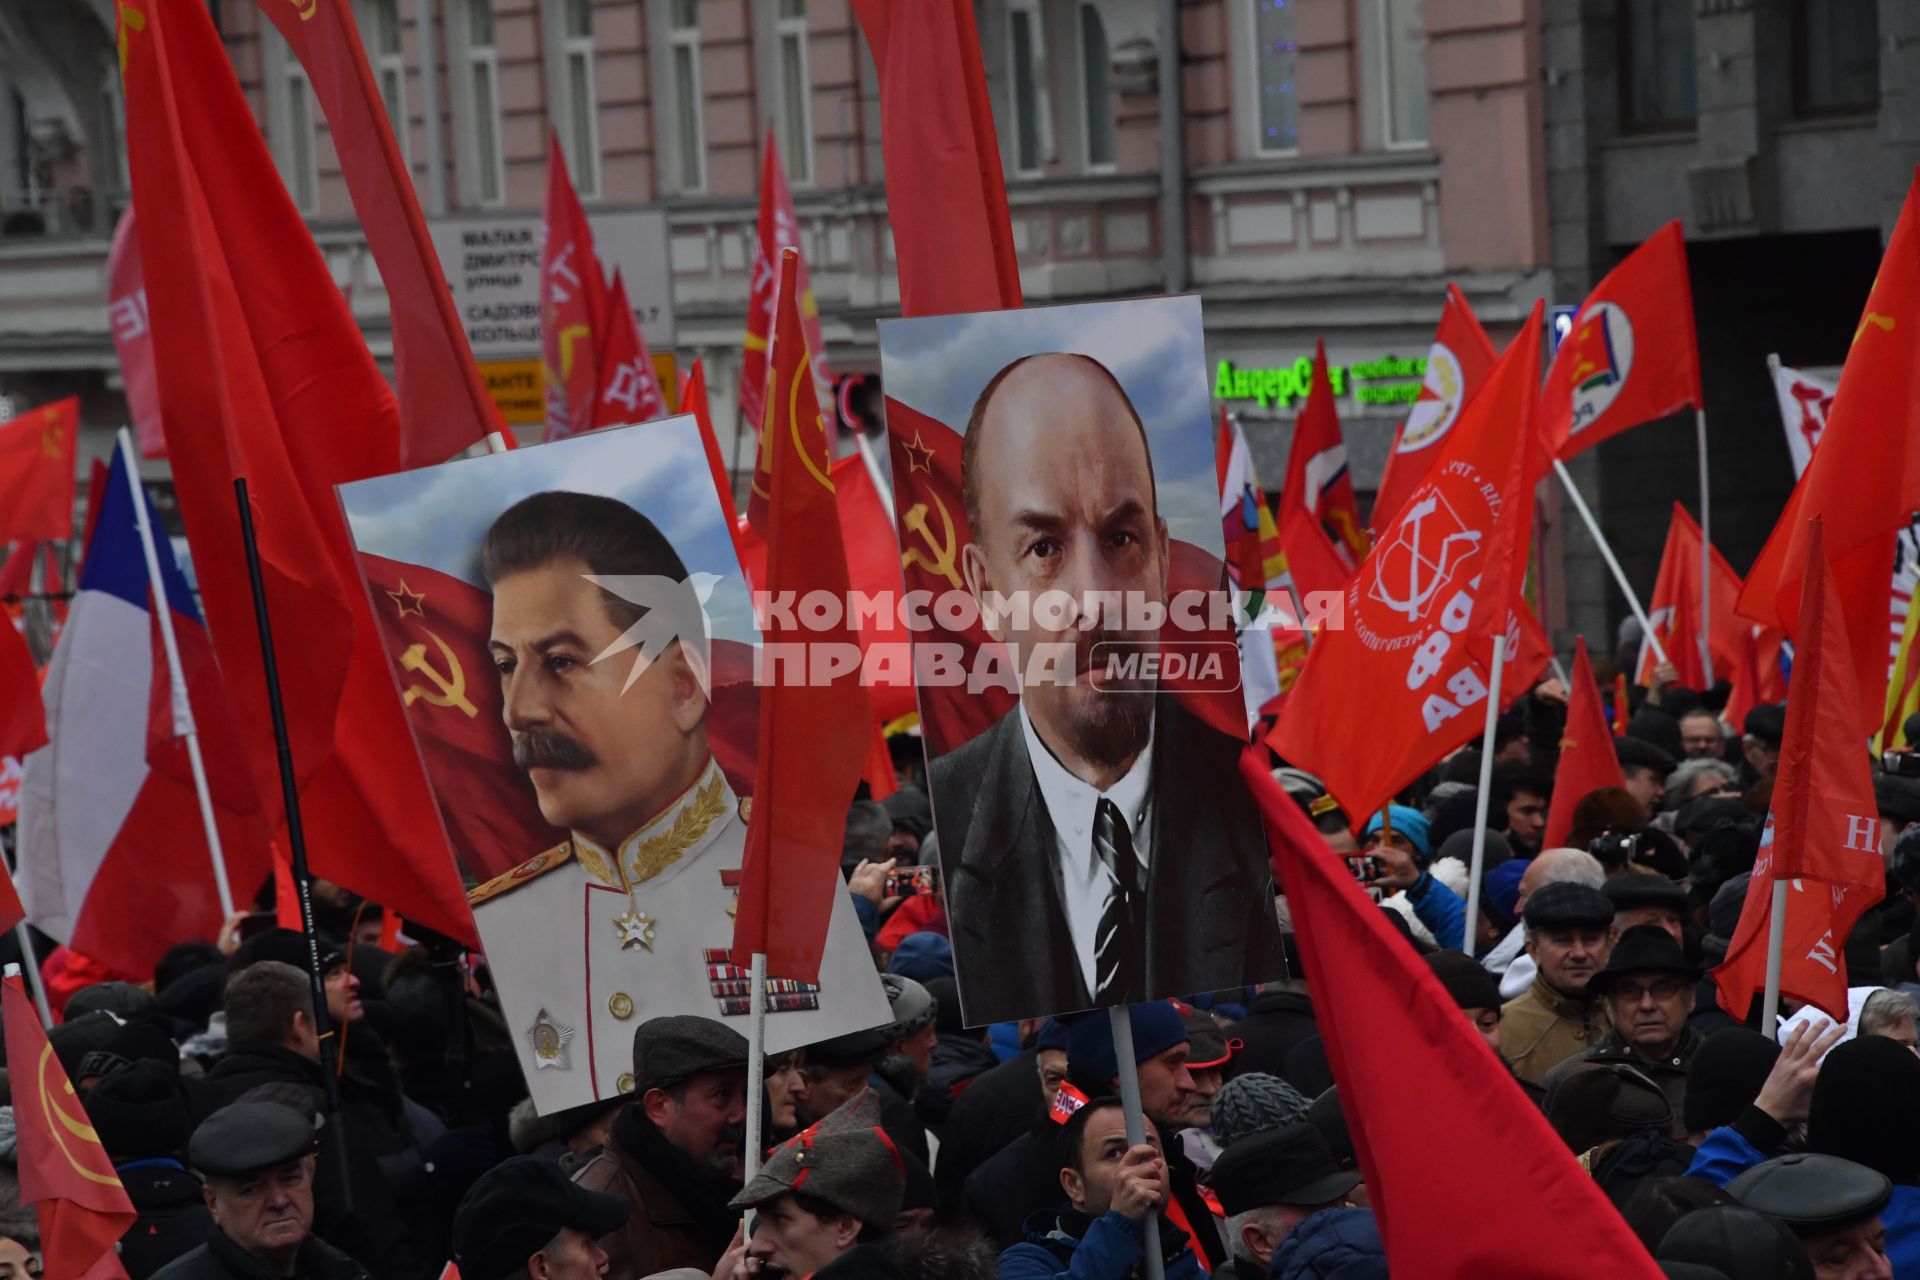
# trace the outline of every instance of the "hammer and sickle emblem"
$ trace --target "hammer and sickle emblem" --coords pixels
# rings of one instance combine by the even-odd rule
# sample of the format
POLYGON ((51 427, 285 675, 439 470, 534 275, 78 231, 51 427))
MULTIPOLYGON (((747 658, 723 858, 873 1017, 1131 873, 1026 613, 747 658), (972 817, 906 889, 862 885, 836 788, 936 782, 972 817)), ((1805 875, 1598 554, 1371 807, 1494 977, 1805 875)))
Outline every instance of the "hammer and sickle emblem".
POLYGON ((1890 332, 1894 330, 1897 323, 1896 318, 1869 310, 1865 315, 1854 336, 1856 342, 1869 326, 1877 327, 1884 332, 1890 332))
POLYGON ((449 674, 444 674, 429 661, 424 644, 414 643, 401 654, 400 663, 404 669, 420 674, 433 686, 432 690, 418 684, 409 684, 403 693, 403 705, 410 706, 418 699, 423 699, 432 706, 459 709, 470 718, 478 716, 477 708, 466 698, 466 674, 456 655, 441 637, 429 630, 425 632, 439 649, 449 674))
MULTIPOLYGON (((119 1177, 99 1173, 83 1164, 69 1147, 64 1131, 80 1144, 100 1145, 97 1134, 83 1115, 77 1120, 62 1104, 49 1077, 48 1067, 53 1055, 52 1045, 48 1044, 43 1047, 38 1063, 37 1080, 43 1113, 49 1133, 74 1172, 89 1181, 104 1185, 118 1185, 119 1177)), ((62 1081, 59 1087, 65 1096, 72 1096, 75 1092, 70 1081, 62 1081)))
POLYGON ((318 0, 289 0, 302 22, 311 20, 317 11, 318 7, 318 0))
POLYGON ((936 495, 930 495, 940 517, 942 532, 941 537, 935 537, 929 525, 926 503, 914 503, 902 518, 905 526, 920 536, 932 558, 918 548, 911 548, 903 554, 902 565, 916 565, 939 577, 943 577, 956 589, 964 588, 964 584, 956 568, 956 561, 959 548, 952 518, 943 501, 936 495))
POLYGON ((571 376, 575 363, 575 344, 591 336, 591 328, 586 325, 571 325, 563 328, 560 333, 561 372, 563 377, 571 376))
POLYGON ((61 457, 61 432, 57 423, 49 422, 43 431, 41 438, 41 451, 44 458, 57 459, 61 457))

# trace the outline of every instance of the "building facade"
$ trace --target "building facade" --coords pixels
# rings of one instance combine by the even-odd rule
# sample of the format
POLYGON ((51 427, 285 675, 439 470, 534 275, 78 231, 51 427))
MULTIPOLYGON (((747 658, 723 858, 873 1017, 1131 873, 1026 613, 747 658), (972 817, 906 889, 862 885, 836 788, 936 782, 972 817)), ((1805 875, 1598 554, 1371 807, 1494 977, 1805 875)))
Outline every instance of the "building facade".
MULTIPOLYGON (((1340 405, 1360 492, 1371 491, 1418 377, 1447 281, 1458 281, 1498 343, 1556 286, 1541 8, 1551 0, 977 0, 975 7, 1029 306, 1192 290, 1204 300, 1211 378, 1231 395, 1234 371, 1293 368, 1324 339, 1330 362, 1346 371, 1340 405), (1163 32, 1177 33, 1177 76, 1162 77, 1163 32), (1163 134, 1163 105, 1181 125, 1163 134)), ((763 136, 771 129, 787 166, 835 373, 876 374, 875 321, 898 310, 880 154, 877 77, 845 0, 352 0, 370 59, 430 217, 540 211, 549 134, 558 138, 589 213, 647 207, 666 212, 677 356, 705 360, 724 442, 733 423, 763 136)), ((3 207, 43 211, 0 232, 0 392, 24 403, 79 392, 89 429, 82 453, 104 453, 104 433, 124 420, 105 301, 107 239, 125 198, 109 0, 16 0, 0 18, 0 76, 14 110, 3 207), (66 150, 41 144, 62 121, 66 150)), ((382 361, 390 358, 385 299, 357 228, 330 139, 302 70, 252 0, 210 0, 239 77, 286 180, 382 361)), ((1233 401, 1270 483, 1279 479, 1298 399, 1284 392, 1233 401)), ((736 431, 735 466, 751 467, 750 435, 736 431)))

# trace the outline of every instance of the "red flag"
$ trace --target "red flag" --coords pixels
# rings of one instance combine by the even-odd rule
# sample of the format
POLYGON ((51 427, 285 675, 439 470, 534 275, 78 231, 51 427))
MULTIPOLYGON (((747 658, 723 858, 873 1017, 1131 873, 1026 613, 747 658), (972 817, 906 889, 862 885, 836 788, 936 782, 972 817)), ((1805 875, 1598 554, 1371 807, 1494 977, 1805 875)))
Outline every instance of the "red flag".
POLYGON ((396 470, 441 462, 492 435, 510 445, 511 440, 477 370, 381 94, 365 55, 350 0, 258 1, 301 63, 328 124, 344 180, 361 223, 390 306, 400 437, 396 470))
POLYGON ((596 373, 599 384, 592 407, 591 427, 595 429, 606 426, 643 422, 666 416, 668 408, 648 349, 634 313, 620 273, 616 269, 604 320, 603 341, 596 358, 596 373))
POLYGON ((1280 500, 1279 533, 1297 587, 1306 592, 1340 591, 1367 550, 1366 535, 1361 529, 1322 341, 1317 347, 1309 395, 1297 419, 1280 500))
POLYGON ((0 424, 0 542, 17 539, 63 540, 72 538, 75 491, 75 454, 79 415, 79 398, 69 397, 27 411, 0 424))
MULTIPOLYGON (((800 250, 800 237, 794 205, 771 125, 765 137, 759 211, 755 229, 748 314, 739 387, 741 419, 759 432, 764 447, 768 348, 774 325, 774 308, 779 256, 783 249, 800 250)), ((799 304, 817 402, 824 407, 832 404, 832 379, 827 367, 819 313, 804 254, 800 254, 798 272, 799 304)), ((763 446, 756 451, 756 464, 746 513, 755 530, 765 527, 769 459, 763 446)))
MULTIPOLYGON (((733 939, 735 964, 764 952, 769 972, 804 982, 817 981, 834 894, 841 892, 840 863, 847 809, 867 757, 871 718, 855 669, 828 678, 816 671, 818 657, 854 645, 857 637, 845 621, 829 630, 764 624, 766 644, 805 654, 804 671, 771 664, 762 690, 757 772, 733 939)), ((771 355, 771 493, 768 505, 766 592, 827 592, 843 602, 849 597, 848 572, 828 460, 827 438, 809 375, 797 290, 797 253, 782 252, 777 319, 771 355)))
POLYGON ((883 165, 887 190, 887 217, 893 234, 902 315, 909 316, 1006 309, 1021 306, 1021 286, 995 128, 971 0, 853 0, 854 11, 872 50, 880 84, 883 165))
POLYGON ((1676 219, 1654 234, 1600 281, 1586 299, 1554 357, 1541 392, 1540 410, 1544 440, 1563 459, 1620 432, 1703 401, 1682 225, 1676 219))
POLYGON ((1491 373, 1498 355, 1458 286, 1450 283, 1429 355, 1420 394, 1397 435, 1371 509, 1371 527, 1384 528, 1428 473, 1441 441, 1491 373))
POLYGON ((881 725, 876 721, 870 734, 868 750, 861 776, 868 786, 870 799, 882 800, 899 789, 885 733, 881 725))
MULTIPOLYGON (((1673 506, 1669 530, 1648 615, 1669 662, 1677 670, 1679 686, 1696 690, 1710 689, 1718 677, 1731 677, 1740 658, 1741 635, 1750 629, 1734 612, 1742 582, 1716 549, 1711 552, 1712 569, 1710 635, 1713 649, 1711 672, 1704 668, 1699 624, 1700 594, 1701 529, 1677 501, 1673 506)), ((1634 682, 1650 687, 1658 659, 1651 644, 1643 641, 1634 682)))
POLYGON ((1397 1275, 1536 1277, 1565 1275, 1567 1258, 1606 1258, 1609 1276, 1657 1280, 1661 1274, 1609 1201, 1463 1015, 1432 971, 1400 937, 1270 773, 1265 753, 1254 747, 1242 756, 1242 772, 1266 819, 1274 873, 1294 909, 1304 975, 1326 1008, 1319 1027, 1392 1272, 1397 1275), (1481 1212, 1487 1184, 1503 1186, 1503 1212, 1495 1222, 1481 1212), (1449 1177, 1434 1179, 1434 1152, 1447 1152, 1449 1177))
POLYGON ((1786 698, 1787 686, 1781 663, 1786 633, 1773 628, 1755 626, 1738 618, 1735 633, 1735 661, 1731 678, 1731 690, 1722 717, 1729 725, 1739 728, 1744 722, 1745 715, 1756 706, 1780 702, 1786 698))
POLYGON ((1822 551, 1824 521, 1816 517, 1809 531, 1793 685, 1768 822, 1738 925, 1723 964, 1713 971, 1723 1005, 1741 1017, 1764 981, 1773 883, 1790 879, 1780 989, 1783 994, 1817 1005, 1837 1020, 1846 1020, 1848 981, 1840 951, 1858 919, 1885 894, 1880 822, 1868 757, 1860 740, 1858 688, 1847 667, 1851 652, 1842 601, 1822 551))
POLYGON ((1864 738, 1877 728, 1885 705, 1890 602, 1886 576, 1894 557, 1895 535, 1920 503, 1920 348, 1915 338, 1920 325, 1920 179, 1918 172, 1890 239, 1851 345, 1821 442, 1749 574, 1738 603, 1739 612, 1751 620, 1783 629, 1798 640, 1802 581, 1808 562, 1805 543, 1811 520, 1824 519, 1827 569, 1833 576, 1852 647, 1851 669, 1858 686, 1859 736, 1864 738))
POLYGON ((547 421, 544 439, 550 441, 574 435, 595 425, 598 352, 604 341, 610 309, 604 275, 595 251, 591 230, 570 179, 565 157, 556 136, 550 132, 540 277, 540 308, 544 388, 547 421))
POLYGON ((164 458, 165 450, 147 309, 147 298, 140 267, 139 246, 132 206, 127 207, 114 232, 109 258, 108 313, 125 392, 138 445, 146 458, 164 458))
POLYGON ((9 620, 0 617, 0 756, 22 757, 48 742, 38 674, 24 636, 9 620))
POLYGON ((1574 809, 1580 801, 1596 789, 1624 786, 1624 779, 1598 686, 1594 678, 1584 637, 1577 637, 1567 716, 1559 753, 1548 815, 1541 849, 1562 848, 1572 826, 1574 809))
POLYGON ((316 873, 450 936, 472 938, 471 920, 405 719, 334 492, 335 484, 395 471, 404 464, 397 406, 258 133, 231 127, 250 111, 207 10, 187 3, 120 8, 131 164, 162 403, 176 484, 213 641, 258 793, 276 824, 281 787, 232 481, 249 480, 266 596, 272 611, 289 731, 316 873))
POLYGON ((4 1023, 7 1066, 12 1085, 14 1119, 17 1131, 20 1203, 37 1205, 41 1257, 45 1275, 96 1280, 127 1276, 117 1260, 115 1245, 137 1216, 120 1180, 51 1045, 21 978, 15 974, 0 981, 0 1018, 4 1023))
POLYGON ((1321 633, 1268 741, 1282 757, 1319 775, 1349 814, 1371 814, 1404 782, 1482 730, 1488 671, 1476 641, 1491 635, 1505 635, 1509 670, 1503 670, 1502 702, 1519 695, 1533 676, 1521 644, 1530 631, 1515 563, 1524 560, 1540 456, 1529 445, 1538 369, 1538 314, 1500 358, 1486 385, 1440 448, 1435 464, 1345 588, 1345 628, 1321 633))

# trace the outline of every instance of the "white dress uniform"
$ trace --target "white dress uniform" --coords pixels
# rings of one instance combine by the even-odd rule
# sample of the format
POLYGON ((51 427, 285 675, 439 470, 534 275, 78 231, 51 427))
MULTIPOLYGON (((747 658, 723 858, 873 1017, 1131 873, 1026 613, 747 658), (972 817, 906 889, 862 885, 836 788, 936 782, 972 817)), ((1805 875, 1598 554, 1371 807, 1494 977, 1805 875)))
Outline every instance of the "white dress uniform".
MULTIPOLYGON (((469 892, 469 899, 533 1102, 541 1114, 631 1092, 633 1031, 648 1018, 695 1013, 749 1032, 747 970, 727 964, 749 803, 736 797, 719 767, 710 761, 698 782, 612 853, 579 834, 469 892)), ((844 892, 836 894, 818 984, 799 984, 770 975, 764 1051, 771 1054, 890 1021, 890 1009, 852 905, 844 892)))

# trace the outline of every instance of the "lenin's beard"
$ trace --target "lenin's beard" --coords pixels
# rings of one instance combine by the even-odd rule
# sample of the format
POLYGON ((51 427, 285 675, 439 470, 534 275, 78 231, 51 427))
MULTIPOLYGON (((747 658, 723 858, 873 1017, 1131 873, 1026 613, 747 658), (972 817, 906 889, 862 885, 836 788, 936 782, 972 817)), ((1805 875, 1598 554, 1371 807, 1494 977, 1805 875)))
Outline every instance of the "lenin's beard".
POLYGON ((1078 754, 1102 768, 1118 769, 1129 765, 1146 747, 1151 730, 1154 688, 1151 682, 1135 679, 1109 681, 1103 689, 1087 684, 1086 675, 1096 669, 1106 670, 1111 657, 1150 646, 1125 633, 1102 628, 1084 633, 1076 641, 1076 664, 1079 682, 1066 692, 1063 709, 1071 739, 1078 754))
POLYGON ((513 734, 512 753, 515 764, 524 771, 539 768, 580 771, 591 768, 600 762, 589 749, 572 737, 557 730, 535 728, 513 734))

